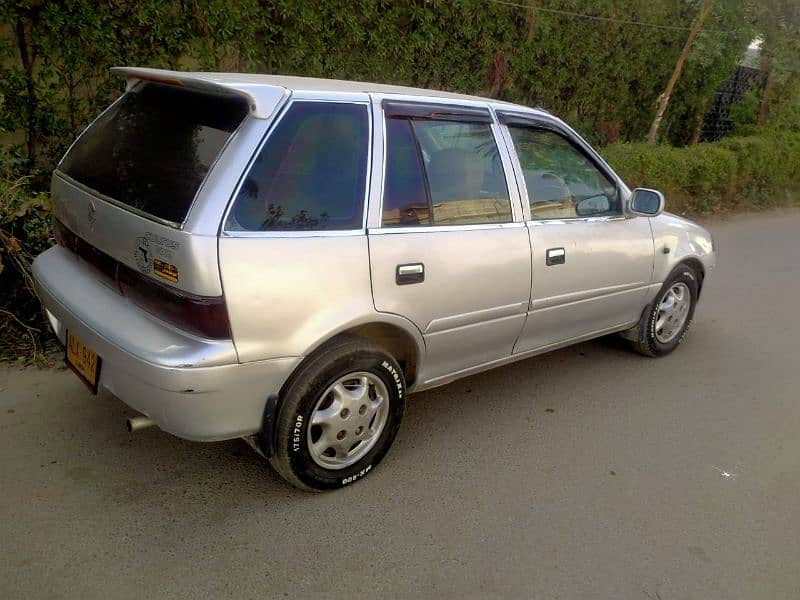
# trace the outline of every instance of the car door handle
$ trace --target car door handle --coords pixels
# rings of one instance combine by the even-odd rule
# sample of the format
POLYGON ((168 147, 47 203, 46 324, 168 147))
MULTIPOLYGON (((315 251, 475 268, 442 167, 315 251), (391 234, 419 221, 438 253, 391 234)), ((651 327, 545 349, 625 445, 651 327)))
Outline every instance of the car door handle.
POLYGON ((396 285, 405 285, 424 282, 424 263, 415 263, 411 264, 396 265, 396 285))
POLYGON ((551 248, 546 251, 546 265, 551 266, 565 263, 565 250, 562 246, 561 248, 551 248))

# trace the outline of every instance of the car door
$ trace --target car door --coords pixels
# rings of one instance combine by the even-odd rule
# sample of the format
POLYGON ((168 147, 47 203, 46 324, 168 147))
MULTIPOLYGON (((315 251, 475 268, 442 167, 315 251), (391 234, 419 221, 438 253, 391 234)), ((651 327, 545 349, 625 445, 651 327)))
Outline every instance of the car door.
POLYGON ((374 148, 376 152, 368 232, 374 304, 377 310, 401 315, 412 321, 423 334, 427 355, 418 377, 419 383, 430 383, 509 356, 522 328, 530 298, 530 246, 516 186, 509 186, 505 175, 512 170, 508 154, 500 151, 499 128, 487 106, 476 103, 455 104, 399 100, 379 95, 373 99, 376 126, 374 148))
POLYGON ((507 142, 515 149, 516 168, 523 197, 527 196, 527 222, 532 250, 532 286, 530 310, 522 333, 514 351, 524 352, 564 343, 631 325, 637 321, 645 304, 652 277, 654 249, 649 219, 624 216, 623 207, 624 187, 615 175, 578 136, 555 120, 510 115, 502 114, 507 142))

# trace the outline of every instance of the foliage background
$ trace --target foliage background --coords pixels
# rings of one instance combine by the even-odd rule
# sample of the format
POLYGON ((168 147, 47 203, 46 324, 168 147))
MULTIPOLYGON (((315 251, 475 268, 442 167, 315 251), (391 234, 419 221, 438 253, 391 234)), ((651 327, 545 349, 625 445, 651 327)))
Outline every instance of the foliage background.
POLYGON ((791 161, 797 161, 797 138, 785 132, 800 130, 800 64, 800 2, 794 0, 553 0, 8 0, 0 5, 0 266, 0 355, 14 354, 14 345, 44 328, 30 286, 29 259, 51 243, 46 192, 54 164, 88 121, 122 92, 123 82, 108 73, 116 65, 291 74, 376 81, 472 93, 544 107, 560 115, 596 144, 610 144, 606 155, 632 183, 664 187, 672 208, 702 211, 743 204, 780 180, 779 197, 796 186, 797 173, 784 172, 776 179, 777 153, 791 150, 791 161), (732 73, 751 39, 763 38, 762 66, 769 75, 764 94, 755 89, 734 112, 739 132, 757 137, 676 149, 693 141, 716 88, 732 73), (641 145, 652 119, 656 101, 671 74, 689 28, 702 5, 713 1, 713 9, 691 52, 672 96, 661 131, 662 147, 641 145), (576 18, 558 11, 581 13, 593 18, 576 18))
MULTIPOLYGON (((529 105, 543 105, 575 124, 595 142, 641 140, 650 124, 654 104, 669 75, 701 0, 598 0, 589 4, 582 0, 551 0, 544 5, 528 0, 504 4, 486 0, 196 0, 26 0, 9 3, 0 15, 0 129, 25 133, 25 147, 12 148, 12 155, 34 169, 37 184, 88 120, 120 93, 123 84, 107 72, 113 64, 266 72, 377 81, 489 95, 529 105), (659 27, 575 18, 543 10, 575 11, 606 18, 648 22, 659 27)), ((716 89, 729 75, 757 30, 746 1, 717 0, 708 24, 699 37, 673 97, 664 130, 666 139, 677 144, 690 140, 716 89)))

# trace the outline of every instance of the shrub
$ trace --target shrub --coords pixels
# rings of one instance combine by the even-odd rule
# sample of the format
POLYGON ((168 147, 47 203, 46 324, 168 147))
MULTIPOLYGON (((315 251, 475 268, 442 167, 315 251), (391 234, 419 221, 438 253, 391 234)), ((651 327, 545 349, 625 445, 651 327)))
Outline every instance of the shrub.
POLYGON ((605 147, 602 151, 603 156, 631 187, 651 187, 664 192, 670 211, 682 213, 705 214, 738 208, 778 206, 795 201, 800 188, 800 134, 785 133, 780 135, 761 134, 757 136, 729 138, 717 143, 707 143, 679 148, 641 143, 616 144, 605 147))
POLYGON ((33 259, 52 244, 50 203, 47 193, 34 193, 29 190, 29 178, 10 179, 0 178, 0 360, 19 357, 32 360, 44 360, 43 347, 52 340, 33 286, 31 267, 33 259))

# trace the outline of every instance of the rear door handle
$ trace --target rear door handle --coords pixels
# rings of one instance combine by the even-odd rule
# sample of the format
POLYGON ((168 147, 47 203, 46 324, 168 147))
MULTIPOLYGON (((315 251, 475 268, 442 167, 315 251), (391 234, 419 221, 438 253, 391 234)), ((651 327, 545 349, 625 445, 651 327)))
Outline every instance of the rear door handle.
POLYGON ((414 263, 410 264, 397 265, 396 270, 396 285, 405 285, 424 282, 424 263, 414 263))
POLYGON ((551 266, 561 264, 565 264, 565 250, 562 246, 561 248, 553 248, 547 249, 546 254, 546 265, 551 266))

